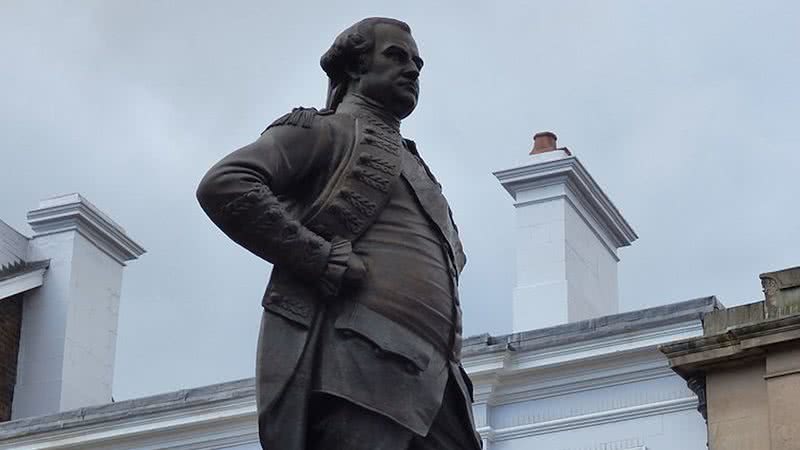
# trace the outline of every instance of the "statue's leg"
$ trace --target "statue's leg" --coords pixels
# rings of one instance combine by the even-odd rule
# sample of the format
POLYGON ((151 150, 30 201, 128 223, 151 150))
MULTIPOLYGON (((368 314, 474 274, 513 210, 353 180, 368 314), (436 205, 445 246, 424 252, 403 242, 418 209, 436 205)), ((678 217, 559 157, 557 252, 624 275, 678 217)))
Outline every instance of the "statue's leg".
POLYGON ((319 327, 314 322, 310 331, 298 326, 279 316, 265 311, 262 317, 257 354, 256 373, 256 393, 258 412, 259 437, 263 450, 302 450, 306 448, 305 440, 307 423, 308 403, 311 391, 312 368, 314 357, 314 346, 305 344, 315 342, 319 327), (300 353, 298 357, 289 352, 300 353), (280 393, 275 401, 276 392, 280 393))
POLYGON ((326 394, 314 394, 311 399, 310 410, 310 416, 307 440, 307 450, 408 450, 413 433, 380 414, 375 413, 341 398, 326 394))
POLYGON ((441 407, 427 436, 423 437, 414 437, 408 450, 438 450, 447 449, 470 450, 480 450, 480 442, 476 439, 476 435, 464 407, 470 407, 464 398, 452 374, 447 385, 441 407))

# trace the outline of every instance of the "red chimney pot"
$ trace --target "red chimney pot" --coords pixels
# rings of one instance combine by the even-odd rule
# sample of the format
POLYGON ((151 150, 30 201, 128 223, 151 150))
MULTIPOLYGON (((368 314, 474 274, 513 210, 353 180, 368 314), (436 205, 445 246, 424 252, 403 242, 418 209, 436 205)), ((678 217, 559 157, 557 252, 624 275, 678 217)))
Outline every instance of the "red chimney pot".
POLYGON ((568 154, 572 155, 567 148, 556 148, 557 136, 552 132, 548 131, 544 131, 534 134, 534 146, 529 154, 534 155, 557 150, 564 150, 568 154))
POLYGON ((547 131, 542 132, 534 134, 534 146, 530 153, 531 154, 538 154, 546 152, 555 150, 556 148, 557 137, 554 133, 547 131))

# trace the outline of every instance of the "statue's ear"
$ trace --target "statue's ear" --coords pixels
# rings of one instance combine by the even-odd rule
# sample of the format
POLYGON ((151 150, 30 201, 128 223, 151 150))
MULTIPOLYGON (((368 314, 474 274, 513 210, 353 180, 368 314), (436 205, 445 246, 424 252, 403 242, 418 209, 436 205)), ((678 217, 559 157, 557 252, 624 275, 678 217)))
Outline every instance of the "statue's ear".
POLYGON ((363 72, 359 66, 355 65, 349 65, 345 70, 345 72, 351 81, 355 81, 359 80, 363 72))
POLYGON ((357 58, 351 60, 345 67, 344 71, 350 79, 350 80, 355 81, 359 80, 363 74, 369 70, 369 63, 370 63, 368 55, 364 54, 360 54, 357 58))

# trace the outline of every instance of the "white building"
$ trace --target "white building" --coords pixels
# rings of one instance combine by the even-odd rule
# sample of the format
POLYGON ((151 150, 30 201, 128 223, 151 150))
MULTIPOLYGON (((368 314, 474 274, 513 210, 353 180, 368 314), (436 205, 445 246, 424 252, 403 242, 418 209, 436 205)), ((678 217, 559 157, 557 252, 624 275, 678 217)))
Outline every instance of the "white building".
MULTIPOLYGON (((707 430, 702 416, 697 411, 698 399, 671 370, 658 345, 702 335, 702 315, 722 306, 712 297, 619 314, 617 287, 617 249, 632 244, 636 234, 575 156, 566 149, 556 149, 553 133, 539 133, 529 162, 495 174, 514 199, 517 219, 516 284, 513 295, 513 333, 500 336, 481 335, 464 339, 463 362, 475 385, 474 415, 487 450, 705 450, 707 430)), ((23 307, 16 385, 11 421, 0 424, 0 449, 258 449, 253 378, 121 402, 110 403, 119 291, 124 263, 144 252, 121 228, 77 194, 43 201, 28 217, 35 234, 30 240, 0 223, 0 264, 16 264, 0 272, 0 315, 4 302, 18 301, 23 307)))

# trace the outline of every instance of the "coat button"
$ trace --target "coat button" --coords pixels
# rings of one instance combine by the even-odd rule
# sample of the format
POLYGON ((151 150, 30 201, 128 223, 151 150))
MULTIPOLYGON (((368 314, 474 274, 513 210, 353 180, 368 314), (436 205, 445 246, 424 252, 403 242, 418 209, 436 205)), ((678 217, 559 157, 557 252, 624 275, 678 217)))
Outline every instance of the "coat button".
POLYGON ((377 346, 373 346, 373 351, 376 356, 380 358, 384 357, 385 355, 383 350, 377 346))
POLYGON ((408 373, 415 375, 417 375, 420 371, 417 367, 417 366, 410 362, 406 362, 405 364, 405 368, 408 373))
POLYGON ((348 338, 353 336, 353 331, 348 329, 343 329, 342 331, 341 329, 341 333, 344 337, 348 338))

